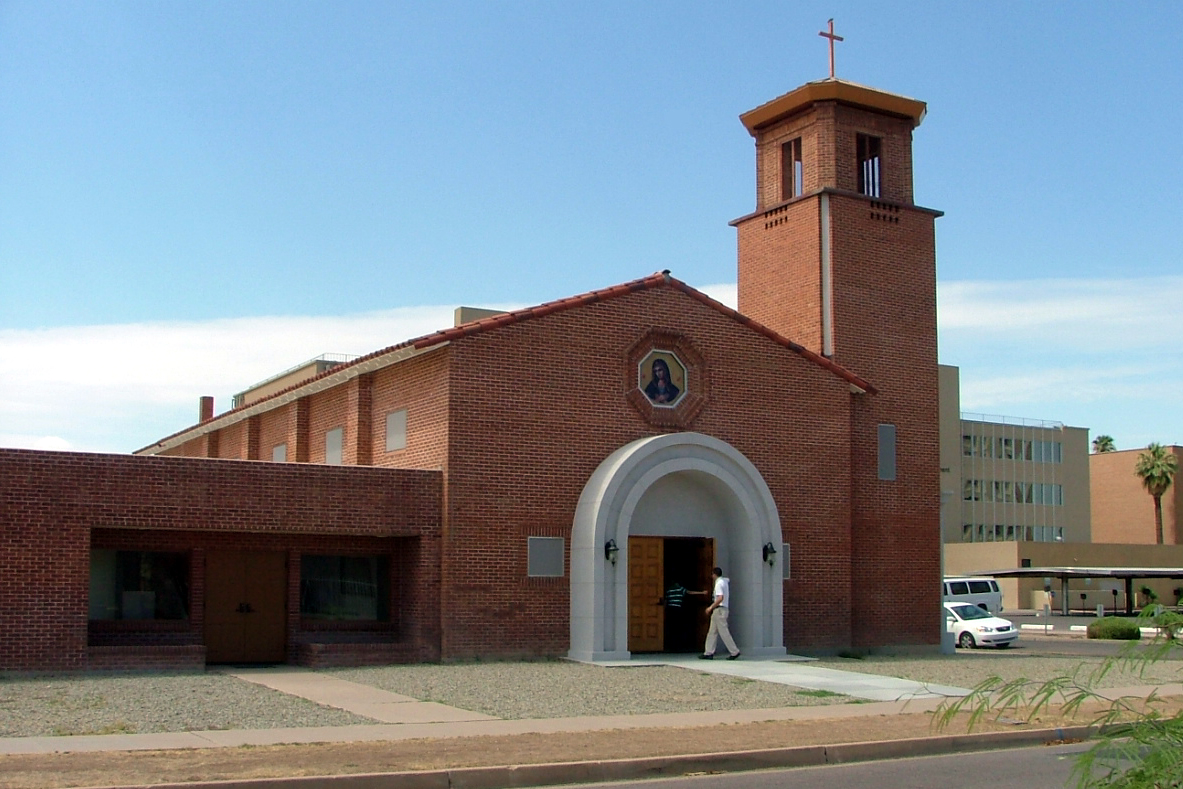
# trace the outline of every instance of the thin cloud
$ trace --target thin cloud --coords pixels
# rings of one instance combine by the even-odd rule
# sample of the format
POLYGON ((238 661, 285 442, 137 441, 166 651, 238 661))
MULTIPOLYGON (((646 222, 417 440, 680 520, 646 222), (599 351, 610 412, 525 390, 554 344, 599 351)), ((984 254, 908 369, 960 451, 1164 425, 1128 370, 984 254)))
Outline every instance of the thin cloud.
POLYGON ((1114 349, 1126 346, 1144 350, 1177 346, 1176 334, 1170 329, 1177 323, 1183 296, 1183 277, 1157 277, 1133 280, 1078 280, 966 281, 941 284, 938 289, 938 322, 944 339, 968 335, 988 341, 998 338, 1021 338, 1029 342, 1053 342, 1074 348, 1114 349))
MULTIPOLYGON (((0 378, 0 446, 128 452, 196 421, 198 395, 215 395, 220 411, 228 408, 233 394, 286 368, 325 352, 363 354, 451 325, 452 307, 422 306, 343 316, 287 316, 0 331, 0 366, 11 373, 0 378)), ((1183 384, 1183 365, 1175 330, 1183 297, 1183 277, 1162 277, 1128 281, 1089 280, 973 281, 942 283, 938 290, 941 360, 962 367, 962 405, 965 410, 1107 425, 1111 434, 1136 421, 1158 420, 1168 441, 1183 438, 1175 406, 1151 412, 1148 406, 1183 384)), ((737 306, 736 283, 716 283, 700 289, 728 306, 737 306)))

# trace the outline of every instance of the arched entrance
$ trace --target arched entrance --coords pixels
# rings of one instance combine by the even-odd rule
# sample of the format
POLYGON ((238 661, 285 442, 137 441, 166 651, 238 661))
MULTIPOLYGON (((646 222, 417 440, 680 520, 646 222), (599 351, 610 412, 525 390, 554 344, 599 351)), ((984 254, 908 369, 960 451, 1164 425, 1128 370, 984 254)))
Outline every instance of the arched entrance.
POLYGON ((758 471, 738 450, 723 441, 698 433, 676 433, 638 439, 617 450, 602 462, 586 484, 577 507, 571 540, 571 658, 584 661, 628 659, 630 537, 710 540, 716 560, 732 580, 731 628, 741 650, 748 655, 783 655, 783 588, 780 520, 772 496, 758 471), (764 560, 763 546, 771 542, 778 551, 771 565, 764 560))

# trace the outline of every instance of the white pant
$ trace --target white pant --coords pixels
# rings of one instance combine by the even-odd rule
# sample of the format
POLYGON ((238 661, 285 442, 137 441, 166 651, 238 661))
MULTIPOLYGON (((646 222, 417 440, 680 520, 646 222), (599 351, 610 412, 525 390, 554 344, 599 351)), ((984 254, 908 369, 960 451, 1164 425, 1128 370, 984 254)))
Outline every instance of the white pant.
POLYGON ((717 645, 717 639, 721 637, 730 654, 735 655, 740 652, 729 630, 728 623, 728 608, 720 606, 714 609, 711 615, 709 628, 705 645, 704 654, 713 655, 717 645))

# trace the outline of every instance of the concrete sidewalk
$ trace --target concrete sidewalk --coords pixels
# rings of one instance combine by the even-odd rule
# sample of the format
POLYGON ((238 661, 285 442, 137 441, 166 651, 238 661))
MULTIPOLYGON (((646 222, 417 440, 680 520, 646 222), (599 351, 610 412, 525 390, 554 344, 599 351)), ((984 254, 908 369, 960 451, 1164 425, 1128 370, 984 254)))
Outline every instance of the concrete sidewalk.
POLYGON ((825 720, 929 711, 937 707, 942 699, 931 698, 908 701, 766 709, 541 719, 481 720, 440 723, 377 724, 335 727, 307 727, 272 729, 14 738, 0 739, 0 754, 30 754, 64 752, 158 750, 342 742, 391 741, 429 738, 447 739, 486 735, 506 735, 653 728, 679 728, 789 720, 825 720))
POLYGON ((796 656, 769 658, 742 658, 734 661, 718 658, 711 660, 699 660, 696 655, 661 655, 649 657, 639 657, 632 660, 596 664, 612 667, 622 667, 652 665, 665 665, 740 678, 769 682, 812 690, 825 691, 871 701, 904 701, 922 699, 957 697, 968 695, 971 690, 957 687, 924 683, 882 675, 869 674, 825 668, 814 665, 815 659, 796 656))
POLYGON ((864 699, 878 699, 878 703, 699 712, 506 720, 433 702, 425 702, 294 666, 227 671, 231 676, 375 720, 376 724, 335 727, 301 727, 270 729, 14 738, 0 739, 0 754, 177 749, 279 744, 395 740, 588 731, 615 729, 692 727, 796 719, 819 720, 928 711, 936 708, 947 696, 963 696, 969 691, 880 676, 816 667, 807 658, 698 661, 693 655, 644 658, 612 664, 608 667, 670 665, 688 669, 833 692, 864 699))

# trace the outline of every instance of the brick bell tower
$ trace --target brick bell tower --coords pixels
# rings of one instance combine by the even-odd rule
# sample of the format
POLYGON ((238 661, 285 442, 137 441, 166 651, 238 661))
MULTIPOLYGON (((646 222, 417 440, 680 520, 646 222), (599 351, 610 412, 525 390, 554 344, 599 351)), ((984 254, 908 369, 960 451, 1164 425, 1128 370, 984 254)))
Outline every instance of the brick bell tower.
MULTIPOLYGON (((756 211, 730 223, 738 229, 738 311, 870 380, 878 392, 852 395, 850 501, 850 639, 853 646, 939 643, 940 524, 934 219, 942 214, 913 203, 912 132, 926 115, 924 102, 832 78, 804 85, 740 116, 756 143, 756 211)), ((792 587, 786 589, 786 633, 792 633, 792 587)), ((845 524, 817 523, 808 528, 845 530, 845 524)))

